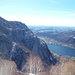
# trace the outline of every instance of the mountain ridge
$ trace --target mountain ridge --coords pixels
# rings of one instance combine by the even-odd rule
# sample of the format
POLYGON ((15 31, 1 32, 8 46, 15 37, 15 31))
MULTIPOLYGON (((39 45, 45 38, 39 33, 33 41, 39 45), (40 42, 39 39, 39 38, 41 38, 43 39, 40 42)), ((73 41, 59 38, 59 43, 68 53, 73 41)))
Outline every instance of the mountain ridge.
POLYGON ((23 66, 26 62, 26 61, 30 54, 34 54, 38 56, 39 56, 42 61, 43 62, 45 63, 44 66, 50 66, 51 64, 55 64, 56 62, 56 60, 52 55, 47 46, 45 42, 36 37, 29 28, 26 28, 28 27, 24 24, 20 22, 14 21, 10 22, 12 21, 8 21, 0 17, 0 42, 1 46, 0 47, 1 51, 0 52, 2 52, 5 59, 10 59, 12 60, 16 63, 17 67, 17 68, 21 70, 23 67, 23 66))

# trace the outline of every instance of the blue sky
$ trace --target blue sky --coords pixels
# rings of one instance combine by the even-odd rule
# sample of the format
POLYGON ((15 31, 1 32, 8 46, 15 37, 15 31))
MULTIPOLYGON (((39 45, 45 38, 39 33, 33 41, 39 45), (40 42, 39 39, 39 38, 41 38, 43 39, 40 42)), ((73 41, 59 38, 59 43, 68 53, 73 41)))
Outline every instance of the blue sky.
POLYGON ((44 25, 47 25, 52 26, 50 25, 55 26, 75 26, 75 0, 0 0, 0 16, 8 20, 12 20, 13 22, 13 20, 20 21, 26 24, 27 25, 42 25, 40 26, 44 25))

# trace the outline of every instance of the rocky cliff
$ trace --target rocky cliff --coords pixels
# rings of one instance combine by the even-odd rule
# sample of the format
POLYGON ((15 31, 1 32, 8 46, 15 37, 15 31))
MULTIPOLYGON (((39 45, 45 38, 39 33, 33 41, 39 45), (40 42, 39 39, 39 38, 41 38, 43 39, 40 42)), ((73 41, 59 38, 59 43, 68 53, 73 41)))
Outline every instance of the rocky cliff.
POLYGON ((24 24, 20 22, 16 21, 8 21, 4 19, 1 17, 0 18, 0 57, 4 59, 10 60, 15 62, 17 66, 17 70, 18 69, 22 71, 30 71, 29 67, 28 69, 29 63, 27 66, 28 59, 30 59, 30 56, 36 57, 33 59, 37 59, 34 61, 40 61, 40 64, 45 68, 49 67, 51 64, 56 64, 56 59, 53 57, 46 44, 43 40, 41 40, 33 34, 31 30, 24 24), (26 66, 28 67, 25 67, 26 66))

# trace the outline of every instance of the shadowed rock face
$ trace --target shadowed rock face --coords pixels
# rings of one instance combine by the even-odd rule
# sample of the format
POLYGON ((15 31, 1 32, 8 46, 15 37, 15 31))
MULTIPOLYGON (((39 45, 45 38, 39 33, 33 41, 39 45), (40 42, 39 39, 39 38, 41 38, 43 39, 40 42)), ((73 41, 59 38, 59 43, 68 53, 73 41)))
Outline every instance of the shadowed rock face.
POLYGON ((8 21, 0 17, 0 57, 3 58, 10 60, 10 59, 14 61, 16 63, 17 67, 17 68, 21 70, 27 61, 27 58, 28 60, 30 54, 34 54, 38 56, 42 61, 43 65, 46 67, 50 66, 51 64, 55 64, 56 62, 56 60, 52 55, 47 46, 45 42, 37 38, 31 31, 31 30, 28 29, 26 25, 20 22, 14 21, 8 21))
POLYGON ((10 51, 12 48, 12 43, 9 39, 8 37, 1 33, 0 34, 0 52, 3 54, 1 56, 6 59, 9 59, 11 54, 9 53, 12 51, 10 51))

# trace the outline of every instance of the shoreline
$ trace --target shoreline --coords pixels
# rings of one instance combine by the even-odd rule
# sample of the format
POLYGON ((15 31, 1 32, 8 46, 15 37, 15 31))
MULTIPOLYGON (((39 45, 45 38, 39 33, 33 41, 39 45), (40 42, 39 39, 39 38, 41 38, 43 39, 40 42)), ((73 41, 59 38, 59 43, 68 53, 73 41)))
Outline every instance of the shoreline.
POLYGON ((48 44, 55 44, 67 47, 75 49, 75 47, 71 44, 66 44, 55 40, 51 38, 43 37, 38 37, 41 39, 45 41, 47 45, 48 44))

